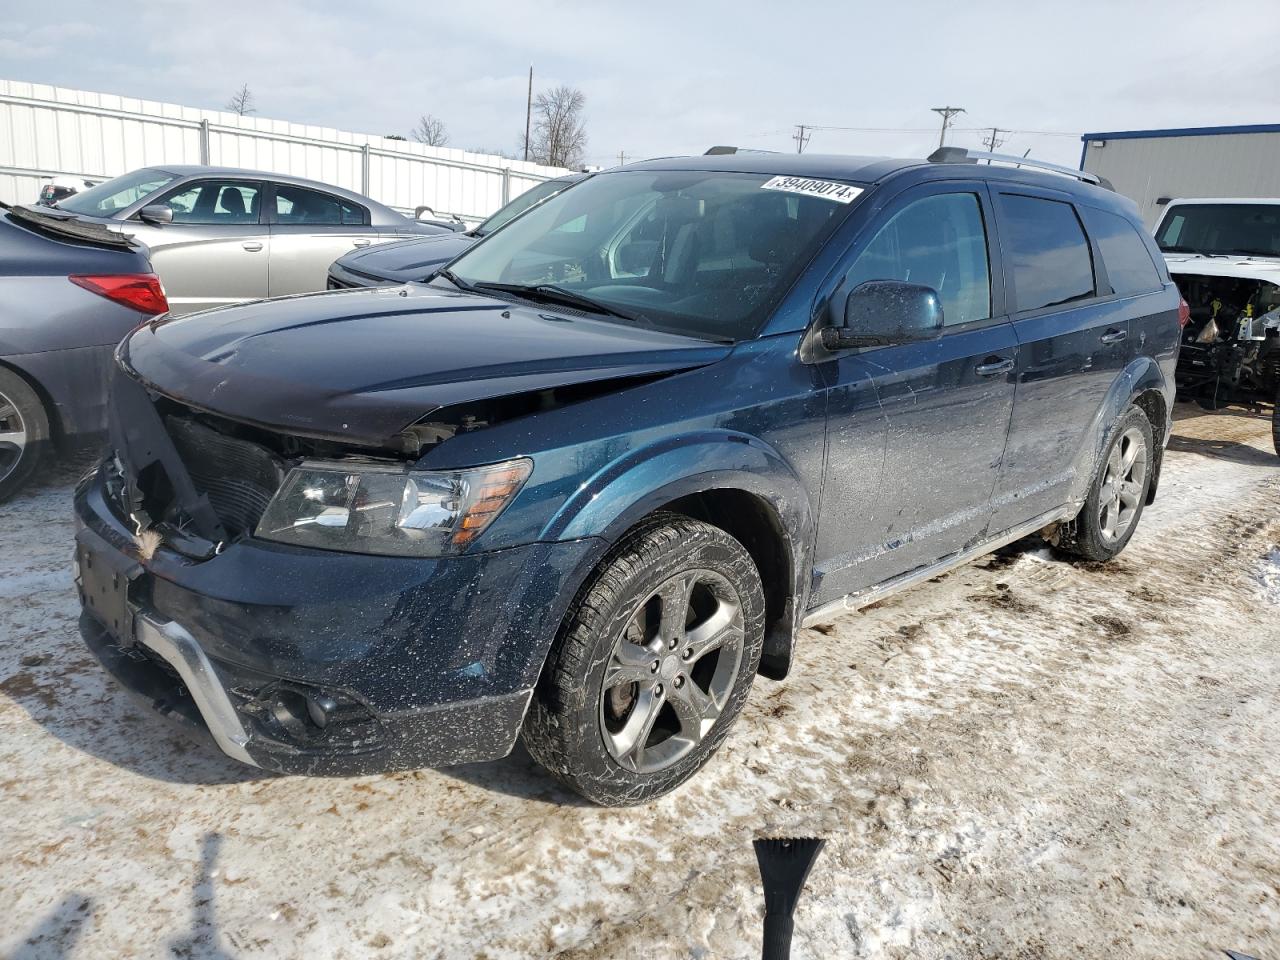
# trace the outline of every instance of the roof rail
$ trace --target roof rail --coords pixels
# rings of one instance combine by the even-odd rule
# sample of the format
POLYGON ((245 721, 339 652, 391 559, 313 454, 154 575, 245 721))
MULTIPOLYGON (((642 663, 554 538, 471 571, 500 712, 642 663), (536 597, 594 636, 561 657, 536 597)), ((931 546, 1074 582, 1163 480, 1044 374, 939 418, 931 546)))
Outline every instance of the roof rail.
POLYGON ((928 156, 928 161, 935 163, 976 163, 983 160, 993 163, 1009 164, 1018 167, 1028 167, 1052 172, 1086 182, 1114 192, 1114 187, 1109 180, 1096 174, 1040 160, 1034 160, 1023 157, 985 152, 972 151, 962 147, 941 147, 928 156))
POLYGON ((767 154, 777 153, 777 151, 756 148, 740 147, 728 145, 717 145, 711 147, 705 151, 704 156, 732 155, 740 153, 767 154))

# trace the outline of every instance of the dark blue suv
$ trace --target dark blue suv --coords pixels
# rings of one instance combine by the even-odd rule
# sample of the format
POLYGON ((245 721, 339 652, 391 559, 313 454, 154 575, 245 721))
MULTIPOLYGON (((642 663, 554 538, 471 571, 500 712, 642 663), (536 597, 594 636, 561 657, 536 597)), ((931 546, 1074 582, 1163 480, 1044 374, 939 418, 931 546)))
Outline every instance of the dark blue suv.
POLYGON ((601 174, 549 200, 468 250, 428 283, 300 296, 145 323, 119 347, 111 404, 112 453, 76 490, 77 544, 84 638, 111 671, 151 705, 208 732, 227 755, 281 772, 342 774, 500 758, 523 736, 529 751, 560 780, 601 804, 642 802, 675 787, 705 763, 728 733, 757 675, 786 676, 799 627, 862 605, 1031 533, 1096 562, 1122 550, 1155 492, 1170 424, 1181 301, 1131 202, 1073 171, 1045 172, 945 151, 926 162, 747 154, 656 160, 601 174))

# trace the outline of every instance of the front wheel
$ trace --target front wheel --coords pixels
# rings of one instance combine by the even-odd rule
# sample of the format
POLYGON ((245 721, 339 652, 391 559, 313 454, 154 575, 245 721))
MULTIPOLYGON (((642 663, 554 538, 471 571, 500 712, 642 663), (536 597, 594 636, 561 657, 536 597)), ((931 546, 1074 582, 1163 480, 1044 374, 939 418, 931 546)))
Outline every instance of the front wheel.
POLYGON ((1081 511, 1074 519, 1064 524, 1059 534, 1057 545, 1065 551, 1089 560, 1104 561, 1113 558, 1124 548, 1135 531, 1146 501, 1150 485, 1154 460, 1153 430, 1146 414, 1136 406, 1130 406, 1115 425, 1081 511))
POLYGON ((764 632, 764 599, 759 574, 749 554, 739 542, 719 528, 675 514, 658 514, 626 536, 600 565, 574 603, 552 649, 525 722, 523 739, 532 756, 562 782, 595 802, 611 806, 645 802, 670 791, 693 775, 714 754, 746 700, 761 654, 764 632))

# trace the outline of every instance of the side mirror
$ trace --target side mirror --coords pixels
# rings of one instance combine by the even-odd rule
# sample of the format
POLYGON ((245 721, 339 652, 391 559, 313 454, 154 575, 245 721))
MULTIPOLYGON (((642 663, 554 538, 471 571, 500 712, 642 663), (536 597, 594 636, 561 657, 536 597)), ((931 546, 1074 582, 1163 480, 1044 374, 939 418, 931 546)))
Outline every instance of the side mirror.
POLYGON ((822 329, 822 344, 829 350, 879 346, 931 340, 940 337, 943 325, 943 309, 936 291, 930 287, 897 280, 875 280, 862 283, 848 295, 840 322, 822 329))
POLYGON ((173 221, 173 209, 165 204, 151 204, 143 207, 138 214, 139 219, 145 222, 155 224, 167 224, 173 221))

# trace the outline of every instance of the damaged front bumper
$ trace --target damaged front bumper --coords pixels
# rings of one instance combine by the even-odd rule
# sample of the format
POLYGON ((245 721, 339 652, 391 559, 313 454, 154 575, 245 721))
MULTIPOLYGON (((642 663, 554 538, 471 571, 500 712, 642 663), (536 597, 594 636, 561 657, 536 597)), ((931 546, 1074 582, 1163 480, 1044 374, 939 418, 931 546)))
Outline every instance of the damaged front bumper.
POLYGON ((78 584, 84 609, 80 626, 85 642, 115 678, 154 709, 210 737, 224 753, 242 762, 285 773, 351 775, 497 759, 512 750, 537 677, 565 608, 601 547, 593 540, 547 543, 437 560, 345 554, 243 540, 201 563, 163 547, 144 562, 129 529, 111 507, 99 469, 81 482, 76 494, 78 584))

